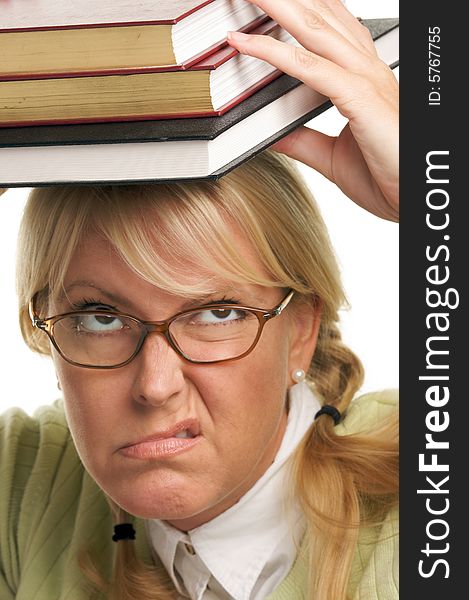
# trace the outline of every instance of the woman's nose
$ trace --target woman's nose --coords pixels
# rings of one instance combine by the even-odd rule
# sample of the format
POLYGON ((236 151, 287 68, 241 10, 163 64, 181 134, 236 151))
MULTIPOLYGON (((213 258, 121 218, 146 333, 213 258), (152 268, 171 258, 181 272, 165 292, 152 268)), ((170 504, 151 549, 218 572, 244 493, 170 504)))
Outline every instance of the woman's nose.
POLYGON ((183 370, 186 363, 170 345, 164 335, 155 332, 147 335, 141 350, 132 362, 134 370, 133 395, 138 402, 157 406, 161 406, 172 400, 183 397, 185 386, 185 379, 183 370))

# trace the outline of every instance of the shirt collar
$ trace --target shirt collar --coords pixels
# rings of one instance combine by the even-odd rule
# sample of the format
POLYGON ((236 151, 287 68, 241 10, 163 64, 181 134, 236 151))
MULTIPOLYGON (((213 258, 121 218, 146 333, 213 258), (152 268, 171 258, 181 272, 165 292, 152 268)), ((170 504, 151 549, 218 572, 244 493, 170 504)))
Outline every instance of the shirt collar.
POLYGON ((185 594, 184 586, 192 599, 200 599, 211 576, 236 600, 250 600, 256 597, 264 597, 279 585, 293 565, 304 530, 304 521, 299 507, 294 503, 287 503, 289 485, 284 481, 289 474, 289 459, 313 421, 315 413, 320 409, 320 402, 305 382, 291 387, 289 396, 290 406, 286 430, 281 445, 273 463, 251 489, 233 506, 214 519, 186 534, 159 520, 147 520, 146 525, 152 547, 163 563, 180 593, 185 594), (183 548, 196 551, 192 559, 183 548))

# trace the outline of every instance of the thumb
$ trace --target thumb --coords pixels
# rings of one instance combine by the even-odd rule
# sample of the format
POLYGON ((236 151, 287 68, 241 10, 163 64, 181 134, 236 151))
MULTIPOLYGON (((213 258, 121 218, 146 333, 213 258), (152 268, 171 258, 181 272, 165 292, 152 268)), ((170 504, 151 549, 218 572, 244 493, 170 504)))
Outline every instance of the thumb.
POLYGON ((311 167, 316 170, 330 180, 332 177, 332 154, 336 138, 322 133, 302 125, 294 131, 271 146, 272 150, 282 153, 311 167))

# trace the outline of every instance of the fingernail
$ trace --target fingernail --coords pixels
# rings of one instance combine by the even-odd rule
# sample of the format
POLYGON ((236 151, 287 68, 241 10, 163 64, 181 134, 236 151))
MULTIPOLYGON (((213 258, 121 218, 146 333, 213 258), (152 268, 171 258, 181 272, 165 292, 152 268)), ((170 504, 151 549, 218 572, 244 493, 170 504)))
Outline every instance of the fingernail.
POLYGON ((227 34, 227 39, 230 43, 231 41, 235 42, 240 42, 244 41, 249 38, 249 35, 236 31, 229 31, 227 34))

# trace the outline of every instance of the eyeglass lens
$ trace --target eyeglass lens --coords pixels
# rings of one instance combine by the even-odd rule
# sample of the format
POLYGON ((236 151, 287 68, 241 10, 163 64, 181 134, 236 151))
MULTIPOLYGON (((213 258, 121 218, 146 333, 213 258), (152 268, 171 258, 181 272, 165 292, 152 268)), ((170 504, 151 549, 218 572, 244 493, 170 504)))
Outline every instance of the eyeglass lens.
MULTIPOLYGON (((108 367, 118 365, 129 360, 136 351, 147 333, 147 328, 144 324, 124 316, 113 314, 106 315, 89 313, 85 314, 76 313, 59 319, 54 324, 52 333, 56 343, 63 355, 73 362, 84 365, 108 367)), ((187 358, 194 361, 209 362, 232 359, 238 357, 247 352, 255 341, 260 327, 259 321, 255 313, 244 309, 237 309, 220 306, 220 308, 194 311, 180 315, 170 323, 169 332, 173 342, 187 358)))

